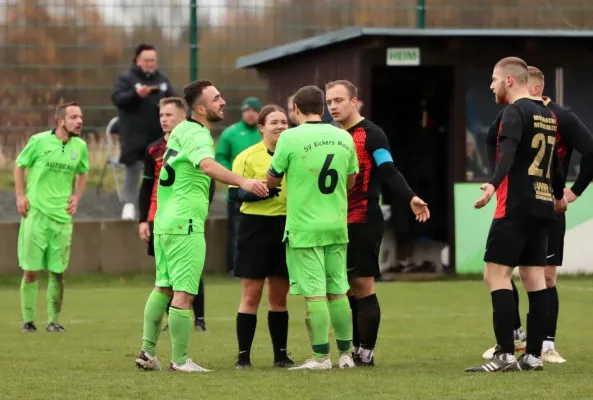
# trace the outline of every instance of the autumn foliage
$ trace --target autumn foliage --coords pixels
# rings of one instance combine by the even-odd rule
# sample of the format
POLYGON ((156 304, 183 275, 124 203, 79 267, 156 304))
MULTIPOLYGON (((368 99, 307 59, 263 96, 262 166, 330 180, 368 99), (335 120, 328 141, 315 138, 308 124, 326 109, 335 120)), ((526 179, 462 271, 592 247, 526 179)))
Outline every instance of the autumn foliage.
MULTIPOLYGON (((84 105, 86 129, 100 131, 115 114, 110 98, 113 83, 118 73, 129 67, 134 46, 141 41, 157 45, 160 68, 169 75, 178 91, 189 79, 189 0, 175 0, 164 2, 113 0, 7 0, 0 5, 0 144, 4 154, 19 147, 28 135, 51 126, 51 111, 57 102, 74 99, 84 105)), ((246 95, 258 95, 265 101, 266 85, 254 71, 235 70, 235 61, 237 57, 267 48, 353 25, 410 28, 416 27, 416 0, 279 0, 255 1, 227 0, 227 8, 221 9, 224 2, 199 0, 199 77, 215 81, 229 105, 228 124, 239 117, 237 106, 246 95)), ((426 0, 426 27, 585 29, 593 24, 593 9, 585 6, 591 1, 570 1, 570 8, 565 0, 426 0)))

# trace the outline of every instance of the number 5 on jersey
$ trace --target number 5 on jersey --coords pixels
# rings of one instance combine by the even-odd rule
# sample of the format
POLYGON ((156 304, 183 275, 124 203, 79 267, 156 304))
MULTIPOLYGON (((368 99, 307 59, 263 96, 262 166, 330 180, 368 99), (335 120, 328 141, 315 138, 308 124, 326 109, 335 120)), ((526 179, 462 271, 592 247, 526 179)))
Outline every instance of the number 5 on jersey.
POLYGON ((178 155, 178 151, 169 148, 166 153, 164 157, 163 167, 167 174, 167 179, 163 180, 164 179, 159 179, 159 184, 165 187, 172 186, 175 181, 175 170, 169 165, 169 161, 170 157, 174 157, 178 155))

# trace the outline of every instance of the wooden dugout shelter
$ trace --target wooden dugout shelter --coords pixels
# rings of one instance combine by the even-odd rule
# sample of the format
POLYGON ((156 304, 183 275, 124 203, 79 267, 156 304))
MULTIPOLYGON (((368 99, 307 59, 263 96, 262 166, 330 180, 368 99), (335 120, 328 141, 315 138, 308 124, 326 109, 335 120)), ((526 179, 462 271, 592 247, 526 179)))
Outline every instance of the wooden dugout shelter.
POLYGON ((268 81, 268 101, 285 106, 288 96, 304 85, 315 84, 322 88, 330 80, 347 79, 358 85, 360 98, 364 103, 363 114, 383 127, 393 143, 399 143, 401 136, 414 121, 404 121, 416 117, 409 107, 399 113, 405 103, 419 102, 418 93, 430 92, 438 101, 443 113, 441 118, 446 138, 444 148, 446 154, 437 167, 435 183, 444 181, 443 211, 445 215, 440 222, 452 251, 450 265, 455 268, 455 240, 454 189, 456 184, 467 182, 466 165, 466 134, 469 123, 468 107, 478 107, 477 115, 483 126, 494 120, 496 107, 489 88, 492 68, 499 59, 511 55, 523 58, 528 64, 538 66, 546 76, 546 93, 562 105, 564 94, 564 70, 573 67, 593 71, 593 31, 470 29, 412 29, 351 27, 272 48, 238 58, 235 65, 239 69, 257 69, 258 75, 268 81), (468 90, 474 90, 478 100, 468 100, 468 90), (399 121, 395 125, 388 122, 399 121))

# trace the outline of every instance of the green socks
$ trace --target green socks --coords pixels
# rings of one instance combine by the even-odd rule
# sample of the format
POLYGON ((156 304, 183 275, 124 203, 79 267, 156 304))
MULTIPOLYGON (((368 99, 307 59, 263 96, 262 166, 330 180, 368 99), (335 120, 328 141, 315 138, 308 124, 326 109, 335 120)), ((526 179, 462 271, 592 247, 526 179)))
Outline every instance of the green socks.
POLYGON ((31 283, 25 283, 24 279, 22 279, 20 289, 21 306, 22 316, 24 322, 34 322, 35 318, 36 304, 38 292, 38 281, 31 283))
MULTIPOLYGON (((153 289, 147 301, 144 312, 144 325, 142 349, 151 356, 155 356, 155 349, 161 329, 161 322, 163 318, 170 300, 170 297, 153 289)), ((187 359, 188 344, 192 326, 191 311, 170 307, 168 320, 170 337, 172 346, 172 361, 179 365, 185 363, 187 359)))
POLYGON ((50 272, 48 278, 47 297, 47 301, 48 323, 57 323, 57 320, 62 307, 63 295, 64 291, 63 278, 63 274, 55 274, 50 272))
POLYGON ((306 306, 307 314, 306 321, 310 339, 314 355, 314 358, 324 358, 328 356, 330 352, 329 339, 329 335, 330 319, 328 309, 327 300, 323 299, 324 300, 318 300, 306 301, 306 306))
POLYGON ((353 334, 352 319, 352 315, 350 305, 347 297, 342 297, 335 300, 329 301, 329 311, 336 338, 338 350, 341 354, 350 354, 353 334))
MULTIPOLYGON (((55 274, 50 272, 48 277, 47 298, 47 303, 48 323, 57 323, 58 318, 61 311, 64 291, 63 278, 63 274, 55 274)), ((22 317, 24 322, 34 322, 35 318, 36 304, 39 286, 39 282, 27 283, 22 279, 20 289, 22 317)))
POLYGON ((168 320, 172 349, 172 361, 179 365, 186 363, 187 358, 189 337, 190 337, 192 325, 191 311, 170 307, 168 320))
POLYGON ((144 314, 143 339, 142 349, 152 356, 155 356, 155 349, 161 329, 161 323, 170 299, 168 295, 153 290, 149 296, 145 306, 144 314))

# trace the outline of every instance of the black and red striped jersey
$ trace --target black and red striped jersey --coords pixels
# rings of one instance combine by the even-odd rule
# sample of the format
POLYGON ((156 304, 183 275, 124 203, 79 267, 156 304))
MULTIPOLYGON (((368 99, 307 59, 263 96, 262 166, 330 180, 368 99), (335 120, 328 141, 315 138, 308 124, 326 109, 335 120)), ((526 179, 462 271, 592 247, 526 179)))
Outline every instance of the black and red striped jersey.
POLYGON ((148 221, 153 221, 157 210, 157 197, 158 179, 163 162, 163 157, 166 150, 167 142, 163 137, 148 146, 144 162, 144 176, 147 177, 154 178, 154 183, 151 194, 150 206, 148 216, 148 221))
POLYGON ((373 155, 378 150, 383 149, 389 151, 389 145, 388 140, 383 130, 378 126, 367 119, 364 119, 347 130, 353 138, 358 158, 359 168, 354 187, 348 193, 348 223, 366 223, 369 219, 374 220, 378 218, 382 219, 382 215, 379 202, 381 192, 382 182, 378 167, 373 155))

